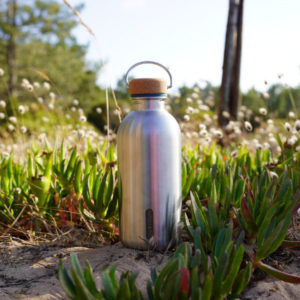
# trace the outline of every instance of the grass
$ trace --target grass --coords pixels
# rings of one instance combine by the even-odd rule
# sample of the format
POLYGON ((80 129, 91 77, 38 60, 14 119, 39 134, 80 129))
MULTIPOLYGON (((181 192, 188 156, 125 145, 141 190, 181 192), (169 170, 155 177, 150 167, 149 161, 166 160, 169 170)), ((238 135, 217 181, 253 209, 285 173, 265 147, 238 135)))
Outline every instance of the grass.
MULTIPOLYGON (((179 245, 172 259, 158 274, 153 270, 152 279, 148 284, 147 294, 150 299, 218 299, 238 297, 247 285, 255 269, 259 268, 271 275, 289 282, 299 283, 299 277, 272 268, 263 261, 282 245, 295 247, 300 245, 298 241, 284 241, 292 216, 296 213, 299 206, 300 166, 300 121, 293 117, 288 120, 272 120, 264 110, 262 114, 256 114, 245 107, 241 107, 238 121, 228 120, 228 125, 222 129, 216 125, 216 115, 212 110, 208 110, 213 101, 211 96, 201 100, 201 90, 196 89, 188 99, 185 110, 186 117, 182 116, 180 123, 184 144, 182 151, 182 192, 183 210, 182 219, 190 241, 179 245)), ((63 99, 52 94, 43 101, 38 100, 38 88, 27 82, 24 88, 33 87, 31 103, 6 102, 0 105, 2 113, 0 155, 0 239, 12 235, 27 239, 55 235, 67 228, 80 227, 97 234, 100 239, 118 240, 119 226, 118 214, 119 198, 115 144, 115 132, 109 131, 106 137, 86 121, 86 114, 78 100, 67 106, 62 106, 63 99)), ((73 299, 139 299, 143 297, 135 284, 136 274, 124 273, 118 282, 115 277, 115 268, 104 270, 102 274, 104 289, 98 290, 94 287, 92 271, 87 263, 84 273, 74 256, 70 275, 61 261, 59 271, 59 279, 66 294, 73 299)), ((176 115, 171 104, 178 95, 169 97, 166 108, 176 115)), ((111 116, 118 120, 118 115, 111 112, 111 116)))

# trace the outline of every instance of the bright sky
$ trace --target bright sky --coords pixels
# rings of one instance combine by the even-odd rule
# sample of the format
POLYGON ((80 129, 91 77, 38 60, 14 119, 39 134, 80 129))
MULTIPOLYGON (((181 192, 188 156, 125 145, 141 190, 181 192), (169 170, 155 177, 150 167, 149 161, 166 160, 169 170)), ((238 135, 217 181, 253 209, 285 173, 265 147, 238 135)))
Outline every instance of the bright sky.
MULTIPOLYGON (((229 0, 101 0, 68 0, 73 5, 81 2, 85 2, 85 8, 82 12, 82 18, 95 33, 96 37, 96 42, 83 27, 79 26, 75 31, 79 41, 84 43, 91 42, 87 58, 98 63, 102 59, 107 62, 105 73, 100 73, 100 84, 109 77, 113 84, 126 73, 127 69, 133 64, 142 60, 154 60, 166 65, 172 73, 175 89, 185 84, 192 85, 202 79, 207 80, 216 85, 221 84, 223 56, 229 0)), ((241 87, 243 91, 253 87, 265 91, 264 79, 271 83, 279 82, 278 74, 284 74, 282 81, 292 86, 300 85, 300 0, 245 0, 241 73, 241 87)), ((164 72, 152 67, 138 67, 131 75, 142 77, 165 76, 164 72)))

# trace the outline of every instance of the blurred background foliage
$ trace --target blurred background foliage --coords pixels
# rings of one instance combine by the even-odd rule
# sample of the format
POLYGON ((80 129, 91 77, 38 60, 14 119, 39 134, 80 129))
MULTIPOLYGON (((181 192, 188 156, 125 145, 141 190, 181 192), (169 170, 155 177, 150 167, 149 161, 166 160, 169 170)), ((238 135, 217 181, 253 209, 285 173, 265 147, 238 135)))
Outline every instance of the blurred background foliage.
MULTIPOLYGON (((30 82, 41 82, 48 81, 56 95, 56 103, 64 107, 71 107, 74 98, 79 100, 80 105, 84 110, 89 121, 103 132, 106 118, 104 113, 100 115, 96 113, 96 108, 100 106, 105 111, 105 89, 97 84, 97 80, 102 68, 100 63, 87 61, 86 56, 88 45, 81 45, 73 34, 73 30, 78 24, 73 13, 62 1, 52 0, 2 0, 0 4, 0 66, 5 72, 3 79, 6 84, 0 84, 0 98, 4 100, 10 97, 12 102, 17 104, 37 101, 20 85, 25 77, 30 82)), ((283 82, 270 85, 266 82, 266 89, 263 93, 253 88, 241 94, 241 103, 256 112, 262 107, 268 109, 269 115, 274 118, 285 118, 290 110, 299 116, 300 100, 300 87, 288 88, 283 82), (298 110, 296 112, 291 101, 292 97, 298 110)), ((199 88, 199 94, 206 102, 212 101, 209 105, 211 111, 215 111, 218 104, 219 87, 213 86, 207 81, 205 85, 198 83, 191 87, 184 86, 179 87, 177 95, 170 97, 170 105, 173 113, 178 119, 182 119, 189 104, 186 100, 193 92, 195 88, 199 88)), ((121 77, 115 88, 116 95, 123 112, 130 107, 129 95, 124 81, 121 77)), ((118 118, 112 114, 111 123, 111 128, 115 129, 118 124, 118 118)), ((45 89, 39 89, 37 97, 46 97, 50 93, 45 89)), ((75 8, 79 11, 85 8, 83 3, 75 8)), ((109 94, 110 100, 113 95, 109 94)))

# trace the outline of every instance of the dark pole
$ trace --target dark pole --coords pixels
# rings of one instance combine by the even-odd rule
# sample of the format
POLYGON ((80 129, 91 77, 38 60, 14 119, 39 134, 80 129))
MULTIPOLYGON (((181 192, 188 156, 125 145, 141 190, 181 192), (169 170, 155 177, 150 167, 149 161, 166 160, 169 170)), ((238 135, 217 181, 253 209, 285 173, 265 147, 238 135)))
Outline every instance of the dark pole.
POLYGON ((9 80, 8 87, 10 95, 14 96, 16 91, 17 90, 15 90, 17 82, 16 63, 16 13, 17 7, 16 0, 9 0, 8 3, 8 9, 7 14, 9 26, 9 37, 7 47, 7 52, 8 70, 9 80))
POLYGON ((229 120, 222 115, 223 111, 226 111, 230 113, 230 118, 236 120, 237 116, 240 95, 239 88, 240 71, 241 61, 242 32, 244 0, 230 0, 225 43, 223 67, 222 81, 220 91, 220 99, 218 115, 218 121, 220 126, 225 126, 229 120))

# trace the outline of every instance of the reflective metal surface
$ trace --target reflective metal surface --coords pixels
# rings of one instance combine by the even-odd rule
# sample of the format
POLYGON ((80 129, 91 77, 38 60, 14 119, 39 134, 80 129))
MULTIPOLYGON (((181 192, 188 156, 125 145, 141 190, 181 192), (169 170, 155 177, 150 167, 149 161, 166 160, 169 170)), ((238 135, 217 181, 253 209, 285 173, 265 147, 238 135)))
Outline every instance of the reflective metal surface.
POLYGON ((169 243, 177 243, 177 228, 180 220, 181 210, 181 135, 179 126, 175 118, 165 110, 163 99, 152 98, 148 99, 140 98, 134 100, 134 110, 125 117, 118 130, 117 140, 119 183, 121 193, 120 214, 120 234, 121 240, 125 246, 143 249, 147 249, 147 241, 151 241, 159 249, 165 249, 169 243))

